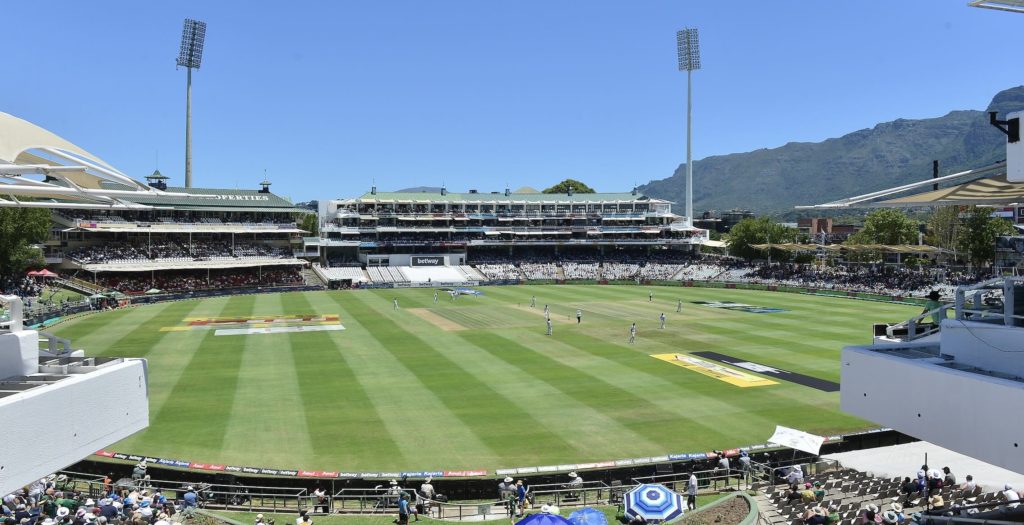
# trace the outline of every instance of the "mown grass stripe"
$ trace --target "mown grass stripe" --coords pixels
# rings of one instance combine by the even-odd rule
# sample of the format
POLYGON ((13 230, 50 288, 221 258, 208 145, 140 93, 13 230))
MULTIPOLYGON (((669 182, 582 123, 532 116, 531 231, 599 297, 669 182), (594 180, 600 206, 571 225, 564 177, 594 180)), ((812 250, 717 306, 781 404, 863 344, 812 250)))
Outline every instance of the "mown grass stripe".
MULTIPOLYGON (((306 405, 306 431, 310 434, 314 456, 333 459, 333 463, 324 461, 320 464, 306 465, 310 468, 347 470, 383 464, 408 465, 414 457, 398 446, 383 423, 381 415, 358 379, 358 372, 348 362, 346 355, 359 342, 340 336, 334 338, 327 332, 303 332, 293 334, 293 365, 299 380, 299 390, 306 405)), ((286 300, 290 307, 302 312, 314 310, 304 293, 291 293, 286 300)))
MULTIPOLYGON (((254 334, 246 335, 221 336, 242 339, 242 360, 237 379, 233 405, 221 445, 221 457, 225 455, 239 443, 246 443, 248 448, 260 457, 264 465, 282 468, 295 468, 295 457, 313 457, 313 448, 307 422, 306 405, 299 389, 299 381, 293 358, 295 353, 290 334, 254 334)), ((263 294, 255 296, 253 315, 282 316, 286 311, 298 313, 313 313, 294 308, 285 308, 282 302, 283 294, 263 294)))
MULTIPOLYGON (((678 422, 679 414, 665 410, 644 398, 592 375, 587 374, 510 339, 495 334, 483 333, 462 333, 461 337, 498 358, 556 389, 565 395, 593 409, 647 440, 662 446, 661 450, 668 450, 677 445, 678 439, 664 432, 661 425, 671 421, 678 422), (593 395, 595 388, 603 393, 599 398, 593 395)), ((689 424, 707 431, 698 421, 690 419, 689 424)))
MULTIPOLYGON (((432 453, 413 457, 416 469, 450 468, 452 464, 443 464, 434 459, 438 456, 458 457, 470 465, 490 464, 497 453, 478 439, 418 378, 403 362, 388 354, 360 323, 352 322, 349 312, 325 294, 308 293, 303 295, 318 312, 340 313, 346 331, 331 333, 331 337, 339 347, 347 348, 342 354, 351 369, 358 370, 356 378, 375 408, 390 437, 401 450, 428 450, 432 453), (421 424, 433 428, 444 428, 445 432, 410 432, 410 428, 421 428, 421 424)), ((371 468, 380 464, 366 466, 371 468)))
POLYGON ((152 320, 162 318, 161 313, 171 309, 171 317, 176 312, 188 311, 193 305, 178 303, 165 303, 132 308, 126 315, 117 316, 112 320, 107 318, 105 324, 99 326, 93 325, 93 331, 79 335, 72 341, 76 348, 95 349, 89 355, 113 355, 143 357, 150 347, 152 342, 159 336, 148 323, 152 320))
MULTIPOLYGON (((192 356, 168 397, 175 402, 165 404, 157 414, 151 414, 149 433, 161 443, 161 449, 180 455, 188 455, 184 459, 203 461, 251 461, 259 459, 249 450, 240 446, 226 452, 222 448, 225 433, 231 417, 239 372, 243 354, 232 337, 215 337, 213 329, 205 332, 198 350, 192 356)), ((222 311, 222 315, 250 316, 256 299, 252 296, 231 297, 222 311)))
POLYGON ((404 329, 394 321, 367 304, 373 299, 362 294, 352 294, 353 301, 346 303, 346 308, 390 354, 406 363, 428 389, 485 444, 497 451, 513 450, 524 443, 529 443, 534 447, 542 447, 545 452, 571 457, 577 451, 574 446, 548 429, 529 413, 508 400, 488 384, 462 368, 459 362, 448 357, 426 341, 404 329))

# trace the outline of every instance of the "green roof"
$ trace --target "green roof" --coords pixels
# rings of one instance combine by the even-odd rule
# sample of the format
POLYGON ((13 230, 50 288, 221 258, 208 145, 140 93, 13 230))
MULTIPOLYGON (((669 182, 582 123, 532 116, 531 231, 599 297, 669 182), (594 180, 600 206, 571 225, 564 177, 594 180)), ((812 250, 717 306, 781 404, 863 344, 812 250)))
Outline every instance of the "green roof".
POLYGON ((136 203, 155 206, 171 206, 183 209, 208 208, 217 208, 226 211, 263 211, 296 212, 300 211, 290 201, 272 193, 262 193, 258 190, 195 188, 167 187, 167 192, 192 194, 196 197, 160 196, 149 196, 127 197, 123 199, 136 203), (211 195, 215 198, 200 197, 200 195, 211 195))
POLYGON ((634 194, 630 192, 612 193, 574 193, 571 197, 565 193, 550 194, 540 193, 512 193, 507 197, 504 192, 494 193, 449 193, 442 195, 438 192, 379 192, 375 194, 367 193, 357 198, 364 201, 384 200, 389 201, 471 202, 476 201, 517 201, 535 203, 574 202, 597 201, 647 201, 654 200, 640 193, 634 194))

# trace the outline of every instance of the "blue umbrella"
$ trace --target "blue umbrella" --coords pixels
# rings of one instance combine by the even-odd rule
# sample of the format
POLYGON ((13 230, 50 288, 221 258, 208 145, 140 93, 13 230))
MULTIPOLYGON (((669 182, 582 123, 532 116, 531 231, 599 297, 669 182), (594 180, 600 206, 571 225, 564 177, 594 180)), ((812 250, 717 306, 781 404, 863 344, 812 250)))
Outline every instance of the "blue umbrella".
POLYGON ((675 520, 683 515, 685 507, 680 495, 660 484, 644 484, 636 487, 625 494, 624 514, 630 518, 642 517, 649 522, 661 523, 675 520))
POLYGON ((528 516, 516 523, 516 525, 573 525, 568 520, 560 516, 546 513, 529 514, 528 516))
POLYGON ((587 507, 569 514, 568 521, 574 525, 608 525, 607 517, 604 513, 593 508, 587 507))

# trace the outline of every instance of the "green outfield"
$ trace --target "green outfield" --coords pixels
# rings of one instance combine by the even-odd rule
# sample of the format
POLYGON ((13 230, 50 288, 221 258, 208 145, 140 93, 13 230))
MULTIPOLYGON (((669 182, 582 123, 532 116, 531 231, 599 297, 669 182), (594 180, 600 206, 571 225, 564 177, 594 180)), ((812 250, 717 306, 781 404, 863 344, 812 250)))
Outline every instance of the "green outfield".
MULTIPOLYGON (((54 331, 91 355, 138 356, 149 361, 150 429, 109 448, 116 451, 203 462, 296 469, 356 471, 481 469, 588 462, 725 448, 765 442, 777 423, 825 435, 871 427, 870 423, 839 413, 837 394, 733 367, 728 368, 776 383, 745 388, 650 355, 709 351, 834 382, 839 380, 839 350, 845 345, 871 341, 871 323, 903 321, 920 310, 909 306, 785 293, 701 288, 548 285, 480 288, 484 296, 463 296, 452 302, 443 291, 435 305, 432 289, 338 291, 253 295, 158 304, 88 316, 56 326, 54 331), (303 330, 245 335, 216 335, 219 326, 235 330, 254 315, 280 330, 303 330), (730 301, 786 310, 778 313, 757 313, 698 305, 692 301, 730 301), (551 305, 554 334, 546 337, 543 304, 551 305), (639 325, 636 344, 628 344, 630 322, 639 325), (334 325, 340 323, 345 330, 306 331, 334 325), (660 312, 666 315, 666 329, 658 329, 660 312), (582 324, 576 325, 575 310, 583 310, 582 324), (529 308, 530 295, 537 295, 537 308, 529 308), (676 313, 677 299, 684 300, 683 313, 676 313)), ((118 402, 117 392, 95 402, 118 402)))

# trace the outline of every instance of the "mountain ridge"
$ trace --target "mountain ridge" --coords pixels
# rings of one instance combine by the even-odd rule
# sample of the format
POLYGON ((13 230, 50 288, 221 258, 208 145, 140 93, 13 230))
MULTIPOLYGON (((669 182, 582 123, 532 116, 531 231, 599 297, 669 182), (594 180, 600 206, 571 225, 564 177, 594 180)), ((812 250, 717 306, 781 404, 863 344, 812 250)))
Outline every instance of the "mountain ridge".
MULTIPOLYGON (((931 175, 932 160, 940 160, 940 175, 986 165, 1005 158, 1005 136, 989 124, 986 111, 998 111, 1002 117, 1006 112, 1024 110, 1024 85, 997 92, 985 111, 955 108, 940 117, 921 119, 899 118, 818 142, 789 142, 777 147, 703 158, 693 162, 695 212, 745 208, 760 214, 789 214, 796 205, 821 203, 921 180, 931 175)), ((642 185, 638 188, 647 195, 681 203, 685 201, 685 163, 679 165, 671 176, 642 185)))

